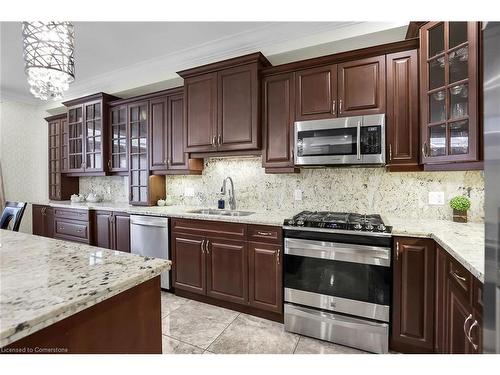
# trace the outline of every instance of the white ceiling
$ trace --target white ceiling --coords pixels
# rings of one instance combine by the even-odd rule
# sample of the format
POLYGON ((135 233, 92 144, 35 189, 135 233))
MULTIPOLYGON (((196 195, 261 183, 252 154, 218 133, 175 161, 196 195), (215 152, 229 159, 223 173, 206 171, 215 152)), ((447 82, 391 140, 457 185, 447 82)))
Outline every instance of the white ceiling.
MULTIPOLYGON (((124 96, 141 93, 140 86, 145 91, 182 84, 175 72, 180 70, 261 50, 273 63, 273 55, 284 55, 288 52, 342 40, 368 34, 397 30, 396 38, 402 37, 403 23, 399 22, 75 22, 75 53, 76 77, 65 97, 67 99, 102 91, 112 94, 120 93, 124 96)), ((0 57, 1 61, 0 92, 1 98, 34 103, 41 103, 30 94, 24 71, 22 52, 21 22, 2 22, 0 30, 0 57)), ((55 107, 60 104, 51 102, 47 107, 55 107)))

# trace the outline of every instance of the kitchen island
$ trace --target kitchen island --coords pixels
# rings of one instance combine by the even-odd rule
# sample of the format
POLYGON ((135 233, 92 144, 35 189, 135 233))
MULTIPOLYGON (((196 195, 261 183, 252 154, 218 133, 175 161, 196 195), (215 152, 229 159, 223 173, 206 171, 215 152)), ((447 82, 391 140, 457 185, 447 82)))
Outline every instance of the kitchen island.
POLYGON ((170 261, 138 256, 97 247, 4 230, 0 230, 0 353, 161 353, 160 272, 170 268, 170 261))

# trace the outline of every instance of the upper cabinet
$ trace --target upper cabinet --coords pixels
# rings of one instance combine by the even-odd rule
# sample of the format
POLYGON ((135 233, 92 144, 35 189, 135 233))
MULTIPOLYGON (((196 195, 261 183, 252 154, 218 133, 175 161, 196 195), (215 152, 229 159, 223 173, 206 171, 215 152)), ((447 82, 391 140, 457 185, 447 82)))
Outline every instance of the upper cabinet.
POLYGON ((375 57, 357 60, 344 63, 338 65, 338 113, 340 117, 364 115, 385 113, 385 55, 375 57))
POLYGON ((394 53, 386 55, 387 65, 387 109, 386 114, 387 136, 387 168, 391 171, 401 171, 420 170, 419 161, 419 132, 418 95, 418 50, 414 49, 412 50, 394 53))
POLYGON ((110 172, 117 172, 128 173, 128 148, 127 105, 117 105, 115 106, 111 106, 109 111, 110 123, 110 134, 109 138, 110 142, 110 156, 108 162, 108 167, 110 172))
POLYGON ((67 156, 64 155, 65 149, 63 145, 64 140, 67 136, 67 115, 59 115, 46 118, 48 125, 48 168, 49 200, 68 200, 72 194, 77 193, 79 189, 78 184, 78 179, 76 178, 63 175, 65 163, 67 162, 67 156))
POLYGON ((108 122, 108 102, 118 98, 102 93, 97 94, 62 103, 68 107, 68 120, 67 127, 68 133, 65 145, 67 149, 68 164, 66 172, 76 176, 81 175, 105 175, 108 171, 108 165, 106 156, 108 152, 108 136, 107 132, 108 122))
POLYGON ((479 94, 478 85, 479 72, 478 55, 478 32, 479 24, 474 22, 429 22, 420 29, 421 51, 420 65, 421 71, 421 123, 422 163, 427 164, 434 164, 454 162, 474 162, 480 160, 480 134, 478 116, 478 98, 479 94))
POLYGON ((297 121, 331 118, 337 117, 336 103, 337 103, 337 65, 329 65, 323 67, 307 69, 295 72, 295 89, 296 93, 295 114, 297 121))
POLYGON ((270 65, 263 55, 259 53, 248 55, 180 72, 178 73, 185 79, 184 86, 184 125, 185 129, 184 142, 186 152, 200 152, 239 151, 258 150, 260 146, 260 93, 259 70, 263 67, 270 65))

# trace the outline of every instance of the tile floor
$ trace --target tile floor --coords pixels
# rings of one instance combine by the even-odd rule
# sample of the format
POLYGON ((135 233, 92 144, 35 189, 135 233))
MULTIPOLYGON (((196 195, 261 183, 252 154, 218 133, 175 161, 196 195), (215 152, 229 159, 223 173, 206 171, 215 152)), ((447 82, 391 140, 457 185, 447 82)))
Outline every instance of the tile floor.
POLYGON ((206 304, 176 296, 170 293, 162 292, 162 318, 163 354, 363 354, 366 352, 283 331, 283 324, 226 309, 206 304))

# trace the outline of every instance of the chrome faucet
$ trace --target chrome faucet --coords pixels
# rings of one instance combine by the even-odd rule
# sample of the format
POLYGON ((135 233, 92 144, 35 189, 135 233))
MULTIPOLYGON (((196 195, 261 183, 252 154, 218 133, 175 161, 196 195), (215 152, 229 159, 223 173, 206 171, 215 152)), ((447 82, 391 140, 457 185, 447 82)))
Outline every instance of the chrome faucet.
POLYGON ((230 189, 228 202, 230 210, 235 210, 236 208, 236 202, 234 194, 234 185, 233 181, 231 177, 227 177, 223 180, 223 184, 221 188, 221 194, 225 195, 226 193, 226 184, 227 180, 229 180, 231 185, 231 189, 230 189))

